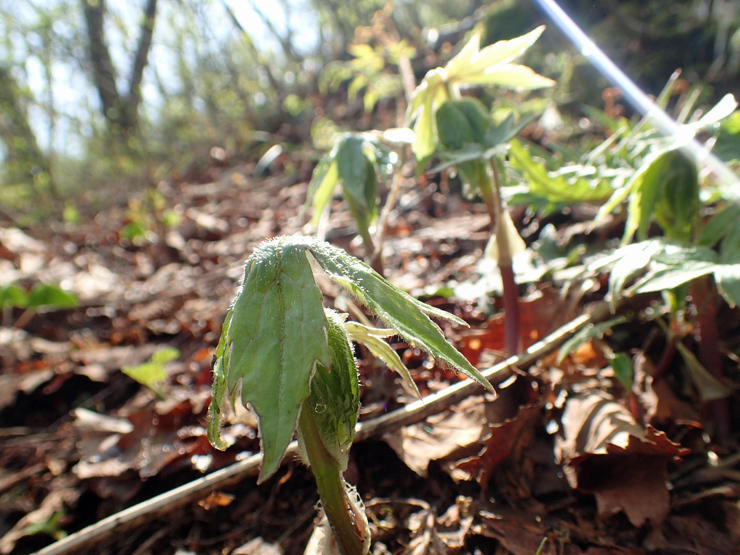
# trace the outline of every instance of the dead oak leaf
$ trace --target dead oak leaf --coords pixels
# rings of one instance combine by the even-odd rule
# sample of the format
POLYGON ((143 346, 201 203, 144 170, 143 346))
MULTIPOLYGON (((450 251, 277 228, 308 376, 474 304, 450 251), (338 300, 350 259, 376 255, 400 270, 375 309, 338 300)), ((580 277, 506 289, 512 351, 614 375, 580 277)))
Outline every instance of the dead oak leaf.
POLYGON ((503 461, 507 459, 520 441, 524 433, 540 420, 541 406, 537 405, 521 406, 516 416, 498 424, 490 424, 483 448, 477 455, 459 461, 454 468, 459 472, 453 474, 453 478, 463 478, 463 473, 469 477, 464 479, 474 478, 485 490, 493 473, 503 461))
POLYGON ((648 519, 657 527, 664 521, 670 510, 670 499, 666 483, 668 462, 686 454, 688 450, 671 441, 662 433, 649 426, 645 428, 635 421, 628 410, 603 392, 594 391, 575 396, 567 401, 562 419, 564 435, 556 441, 556 452, 571 486, 595 496, 600 517, 606 518, 623 510, 634 527, 641 527, 648 519))
POLYGON ((432 416, 424 421, 385 435, 384 439, 409 468, 421 476, 426 477, 428 465, 432 460, 440 460, 471 446, 475 446, 487 429, 487 422, 484 399, 479 396, 471 396, 462 402, 441 413, 432 416))

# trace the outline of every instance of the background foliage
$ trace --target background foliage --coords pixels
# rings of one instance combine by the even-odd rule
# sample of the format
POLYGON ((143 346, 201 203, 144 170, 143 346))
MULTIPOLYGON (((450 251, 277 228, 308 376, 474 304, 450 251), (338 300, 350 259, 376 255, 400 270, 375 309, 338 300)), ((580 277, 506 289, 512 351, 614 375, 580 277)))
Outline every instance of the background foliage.
MULTIPOLYGON (((522 34, 545 20, 535 2, 481 1, 358 0, 348 3, 331 0, 280 0, 267 9, 250 0, 244 3, 202 0, 142 0, 130 4, 99 0, 36 0, 22 3, 1 0, 0 7, 0 171, 3 216, 22 224, 51 213, 61 216, 70 199, 80 206, 126 200, 129 191, 154 185, 169 175, 196 172, 210 155, 258 159, 273 143, 306 144, 311 128, 331 120, 354 130, 387 127, 404 112, 398 65, 401 58, 409 58, 417 82, 426 71, 450 57, 452 49, 476 23, 483 31, 483 45, 522 34)), ((734 2, 687 1, 661 2, 610 1, 597 4, 570 0, 562 4, 648 91, 656 94, 673 70, 683 66, 688 83, 703 82, 703 96, 717 98, 737 83, 740 60, 739 13, 734 2), (672 48, 678 42, 691 48, 672 48)), ((597 105, 605 82, 593 76, 554 28, 550 28, 532 56, 534 70, 559 79, 555 100, 561 110, 579 101, 597 105)))

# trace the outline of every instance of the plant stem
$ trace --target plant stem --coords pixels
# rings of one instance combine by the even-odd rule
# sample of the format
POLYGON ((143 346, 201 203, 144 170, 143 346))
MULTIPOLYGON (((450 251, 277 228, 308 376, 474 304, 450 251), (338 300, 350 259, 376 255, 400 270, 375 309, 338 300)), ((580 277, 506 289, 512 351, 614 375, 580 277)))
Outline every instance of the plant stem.
POLYGON ((369 548, 369 532, 361 507, 357 506, 348 494, 346 485, 338 462, 325 448, 321 440, 311 409, 305 405, 300 413, 299 424, 306 454, 317 483, 317 487, 322 505, 337 541, 344 555, 365 555, 369 548))
POLYGON ((403 167, 407 159, 407 149, 405 146, 401 152, 399 160, 394 173, 390 191, 380 215, 375 235, 375 246, 373 251, 369 258, 369 264, 382 275, 383 266, 382 251, 389 217, 396 203, 400 190, 403 167))
MULTIPOLYGON (((722 382, 725 378, 722 368, 722 359, 719 347, 719 331, 717 325, 717 317, 719 297, 711 275, 698 278, 692 282, 691 291, 693 302, 697 310, 696 335, 699 351, 699 359, 704 367, 716 378, 722 382)), ((715 437, 721 444, 729 440, 731 433, 731 420, 727 398, 711 400, 708 404, 715 426, 715 437)))
POLYGON ((506 229, 503 219, 503 212, 504 208, 500 194, 498 179, 494 162, 489 163, 490 173, 490 178, 483 177, 479 183, 479 190, 491 219, 491 228, 495 236, 498 253, 498 264, 502 279, 503 291, 503 302, 505 317, 505 349, 512 354, 521 353, 521 332, 518 287, 515 280, 512 263, 512 258, 509 246, 510 242, 506 234, 506 229))

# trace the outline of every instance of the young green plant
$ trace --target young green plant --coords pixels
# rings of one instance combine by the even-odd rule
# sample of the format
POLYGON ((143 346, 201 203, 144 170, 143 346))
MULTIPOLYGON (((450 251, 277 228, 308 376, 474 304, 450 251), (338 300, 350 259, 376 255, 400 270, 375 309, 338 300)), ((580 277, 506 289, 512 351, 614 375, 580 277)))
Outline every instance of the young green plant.
MULTIPOLYGON (((330 152, 322 158, 314 171, 309 188, 307 203, 312 204, 314 209, 312 224, 315 227, 328 207, 337 185, 341 185, 343 195, 363 241, 367 260, 376 271, 382 275, 383 267, 381 255, 382 245, 376 245, 373 239, 373 231, 379 215, 378 181, 386 182, 395 164, 400 172, 399 156, 382 142, 400 138, 403 143, 404 133, 347 133, 338 135, 330 152)), ((394 177, 394 183, 398 181, 398 172, 394 177)))
POLYGON ((502 276, 505 318, 505 346, 511 352, 519 352, 521 345, 518 299, 518 293, 512 266, 512 257, 524 249, 524 245, 503 203, 500 188, 500 168, 509 142, 515 137, 527 122, 516 124, 512 115, 501 123, 496 123, 485 106, 479 100, 461 97, 462 88, 496 85, 519 91, 531 90, 554 85, 553 81, 536 73, 529 67, 513 63, 539 38, 545 27, 539 27, 526 35, 506 41, 500 41, 480 50, 479 35, 474 36, 446 66, 429 71, 415 92, 408 110, 408 118, 414 121, 415 140, 413 146, 419 170, 423 170, 433 155, 437 154, 445 162, 436 169, 455 166, 470 196, 478 194, 482 197, 491 220, 492 237, 486 250, 487 256, 496 261, 502 276))
POLYGON ((316 478, 322 508, 331 527, 331 539, 344 555, 361 555, 368 552, 370 543, 368 527, 359 498, 346 484, 343 477, 354 435, 359 405, 358 377, 350 341, 360 341, 396 370, 403 366, 398 357, 380 338, 397 335, 475 380, 493 393, 493 387, 461 354, 448 343, 430 316, 462 324, 458 318, 424 304, 393 286, 367 265, 330 244, 303 237, 280 237, 261 244, 246 262, 243 283, 226 316, 214 363, 213 395, 209 411, 209 440, 220 449, 228 447, 220 438, 221 417, 226 397, 250 405, 258 416, 263 458, 258 481, 263 482, 276 472, 293 437, 297 433, 299 451, 316 478), (386 325, 384 330, 345 322, 345 316, 324 308, 321 292, 314 278, 315 272, 323 272, 386 325))
MULTIPOLYGON (((708 207, 703 200, 699 170, 695 162, 680 150, 685 137, 674 137, 661 141, 655 140, 649 146, 643 163, 626 183, 616 191, 602 208, 601 214, 609 213, 626 200, 627 215, 622 247, 608 257, 592 264, 591 269, 599 269, 612 264, 609 282, 609 292, 613 306, 624 294, 662 292, 670 317, 670 326, 662 326, 668 337, 667 347, 656 371, 657 377, 663 374, 677 353, 682 357, 685 366, 701 397, 711 408, 717 438, 722 441, 730 436, 730 417, 726 398, 730 391, 724 386, 717 314, 723 298, 731 307, 740 303, 740 208, 737 203, 725 202, 718 193, 711 198, 719 210, 705 223, 703 213, 708 207), (699 352, 698 360, 682 342, 685 327, 680 323, 690 298, 696 313, 694 326, 699 352), (663 237, 650 238, 650 226, 655 223, 663 231, 663 237), (635 234, 642 241, 629 245, 635 234)), ((716 131, 720 122, 733 114, 738 105, 729 94, 695 123, 683 125, 688 137, 702 130, 716 131)))

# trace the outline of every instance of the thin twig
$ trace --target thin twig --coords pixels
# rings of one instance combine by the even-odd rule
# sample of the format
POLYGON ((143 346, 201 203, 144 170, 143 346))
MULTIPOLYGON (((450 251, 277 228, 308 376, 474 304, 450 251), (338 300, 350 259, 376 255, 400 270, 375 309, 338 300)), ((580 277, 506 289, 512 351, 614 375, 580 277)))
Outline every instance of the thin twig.
MULTIPOLYGON (((262 457, 259 453, 248 458, 110 516, 38 551, 35 555, 63 555, 89 548, 115 533, 122 533, 144 522, 148 522, 177 508, 200 499, 215 490, 257 475, 262 457)), ((423 420, 447 408, 479 390, 480 385, 469 378, 443 390, 390 413, 358 424, 354 442, 377 436, 423 420)), ((589 313, 576 318, 539 342, 531 346, 524 354, 511 357, 481 372, 492 384, 497 385, 509 377, 516 368, 528 366, 555 350, 565 341, 584 326, 605 319, 610 313, 607 303, 600 303, 589 313)), ((286 452, 292 459, 297 453, 297 444, 294 440, 286 452)))

